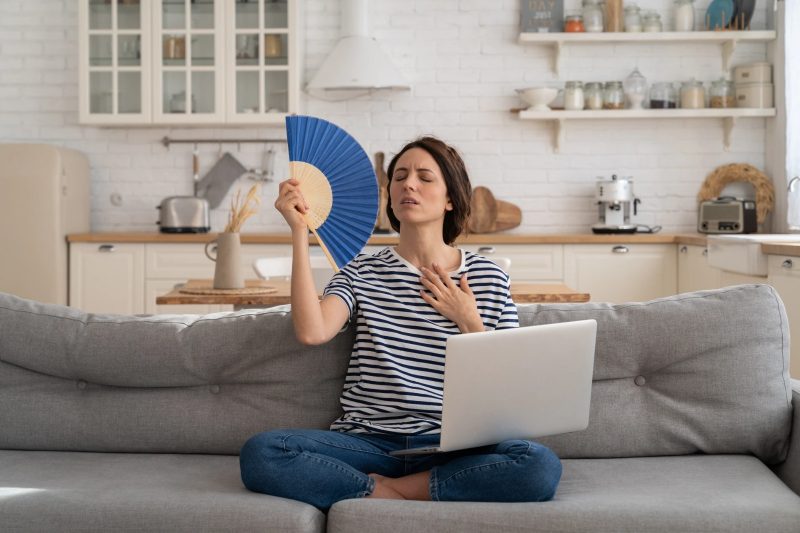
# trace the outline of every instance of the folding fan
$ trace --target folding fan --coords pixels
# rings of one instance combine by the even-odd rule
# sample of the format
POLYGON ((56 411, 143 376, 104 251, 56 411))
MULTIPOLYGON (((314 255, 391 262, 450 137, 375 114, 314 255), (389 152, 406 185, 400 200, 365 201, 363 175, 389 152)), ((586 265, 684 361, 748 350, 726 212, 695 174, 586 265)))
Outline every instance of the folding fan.
POLYGON ((355 257, 365 246, 374 229, 378 208, 378 194, 377 179, 369 158, 357 141, 345 131, 334 124, 318 118, 307 116, 287 116, 286 124, 290 164, 290 176, 300 182, 300 189, 310 209, 304 216, 308 226, 314 234, 335 272, 355 257))

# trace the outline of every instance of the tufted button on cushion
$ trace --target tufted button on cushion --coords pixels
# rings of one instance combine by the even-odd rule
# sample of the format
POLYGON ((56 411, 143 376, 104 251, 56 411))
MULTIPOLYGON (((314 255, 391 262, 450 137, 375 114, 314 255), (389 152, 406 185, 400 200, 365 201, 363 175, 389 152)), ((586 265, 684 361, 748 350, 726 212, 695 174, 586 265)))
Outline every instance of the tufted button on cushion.
POLYGON ((87 385, 87 382, 83 380, 78 380, 76 385, 79 390, 83 390, 86 389, 87 385))
POLYGON ((218 394, 220 391, 220 386, 215 384, 216 385, 211 385, 209 388, 210 392, 214 394, 218 394))
POLYGON ((646 380, 644 376, 643 376, 640 375, 635 377, 634 382, 637 386, 643 386, 646 382, 646 380))

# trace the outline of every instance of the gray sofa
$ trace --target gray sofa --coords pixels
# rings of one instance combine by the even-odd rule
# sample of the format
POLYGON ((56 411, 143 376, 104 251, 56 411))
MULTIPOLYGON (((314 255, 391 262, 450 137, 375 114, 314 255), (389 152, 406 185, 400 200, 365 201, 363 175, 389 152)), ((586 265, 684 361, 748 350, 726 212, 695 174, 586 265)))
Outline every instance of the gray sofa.
POLYGON ((598 333, 590 423, 586 431, 542 439, 563 458, 563 479, 553 502, 522 504, 409 502, 385 500, 346 500, 335 505, 326 516, 308 504, 247 492, 240 482, 237 452, 251 434, 275 427, 325 427, 338 414, 338 398, 353 338, 349 329, 322 347, 304 348, 294 340, 288 307, 196 316, 102 316, 0 295, 0 531, 389 531, 660 531, 730 531, 800 532, 800 389, 788 379, 788 330, 785 312, 776 292, 766 285, 750 285, 681 295, 644 303, 520 305, 521 325, 596 318, 598 333))

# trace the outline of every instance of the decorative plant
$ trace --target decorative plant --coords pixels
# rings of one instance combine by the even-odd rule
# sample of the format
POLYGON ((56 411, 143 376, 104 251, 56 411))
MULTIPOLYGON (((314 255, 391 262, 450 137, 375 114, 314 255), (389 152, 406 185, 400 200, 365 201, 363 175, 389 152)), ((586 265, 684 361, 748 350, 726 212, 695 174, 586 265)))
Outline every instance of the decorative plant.
POLYGON ((239 232, 244 222, 258 211, 258 206, 261 202, 259 184, 254 184, 243 199, 241 197, 241 189, 238 189, 231 201, 231 212, 229 213, 228 222, 223 232, 239 232))

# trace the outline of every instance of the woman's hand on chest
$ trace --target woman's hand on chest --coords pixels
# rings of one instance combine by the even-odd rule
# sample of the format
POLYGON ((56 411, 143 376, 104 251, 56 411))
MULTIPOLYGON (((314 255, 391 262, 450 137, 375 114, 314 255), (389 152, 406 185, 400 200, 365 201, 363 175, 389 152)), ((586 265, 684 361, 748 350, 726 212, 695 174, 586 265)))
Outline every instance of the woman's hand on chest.
POLYGON ((463 333, 481 331, 485 329, 480 315, 478 311, 475 295, 469 286, 466 273, 462 275, 458 285, 453 280, 445 270, 441 268, 438 264, 434 263, 431 268, 420 267, 422 275, 420 279, 421 283, 428 291, 420 290, 421 297, 438 312, 455 323, 463 333))

